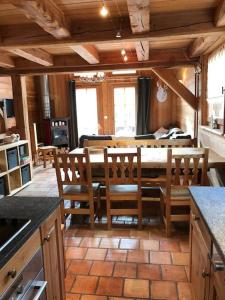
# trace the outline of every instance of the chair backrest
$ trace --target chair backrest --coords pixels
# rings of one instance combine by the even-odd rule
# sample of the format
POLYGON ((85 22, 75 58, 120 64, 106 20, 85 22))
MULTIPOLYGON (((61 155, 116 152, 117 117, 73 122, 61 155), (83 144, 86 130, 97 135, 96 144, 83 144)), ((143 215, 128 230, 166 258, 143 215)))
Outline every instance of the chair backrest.
POLYGON ((193 149, 189 149, 188 153, 186 148, 185 153, 182 153, 182 149, 167 149, 167 158, 166 189, 168 194, 170 194, 171 186, 176 187, 185 188, 192 185, 207 185, 207 180, 208 158, 208 148, 197 148, 193 149))
POLYGON ((108 148, 104 148, 104 162, 105 176, 106 186, 109 186, 111 184, 137 184, 141 187, 141 149, 137 147, 137 151, 133 152, 109 153, 108 148))
POLYGON ((196 145, 196 140, 194 139, 167 139, 157 140, 151 139, 147 140, 145 139, 141 140, 129 139, 116 139, 114 140, 84 140, 84 147, 98 147, 98 148, 102 147, 113 148, 135 148, 139 147, 154 148, 161 148, 166 147, 164 148, 183 147, 195 147, 196 145))
POLYGON ((54 158, 57 180, 58 184, 59 192, 63 192, 63 185, 81 185, 88 186, 90 189, 92 186, 92 178, 90 161, 89 156, 89 152, 87 148, 85 148, 83 154, 67 154, 69 153, 60 154, 54 153, 54 158))

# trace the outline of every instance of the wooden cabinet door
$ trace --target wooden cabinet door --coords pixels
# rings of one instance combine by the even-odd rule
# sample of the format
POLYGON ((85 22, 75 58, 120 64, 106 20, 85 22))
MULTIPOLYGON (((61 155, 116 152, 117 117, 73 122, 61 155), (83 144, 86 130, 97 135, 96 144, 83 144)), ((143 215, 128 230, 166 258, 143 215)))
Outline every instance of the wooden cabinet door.
POLYGON ((196 224, 194 220, 191 224, 191 277, 191 281, 192 287, 194 294, 196 300, 208 300, 209 288, 210 263, 209 258, 209 252, 202 237, 201 232, 197 224, 196 224))
POLYGON ((209 299, 212 300, 225 300, 225 271, 214 271, 213 266, 211 266, 211 270, 210 285, 210 295, 209 299))
POLYGON ((61 300, 65 299, 64 276, 64 264, 63 247, 63 243, 61 229, 61 224, 60 209, 58 208, 46 221, 41 227, 41 237, 43 246, 45 278, 47 281, 47 300, 61 300))

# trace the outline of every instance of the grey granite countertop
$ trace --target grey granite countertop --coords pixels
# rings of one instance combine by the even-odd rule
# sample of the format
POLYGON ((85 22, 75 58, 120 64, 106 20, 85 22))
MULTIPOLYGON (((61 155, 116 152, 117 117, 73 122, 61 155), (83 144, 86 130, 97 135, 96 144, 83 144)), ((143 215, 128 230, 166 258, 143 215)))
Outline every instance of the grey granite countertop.
POLYGON ((190 187, 190 191, 195 202, 206 224, 212 237, 216 247, 221 257, 225 263, 225 188, 221 187, 190 187))
POLYGON ((6 197, 1 199, 0 200, 0 218, 26 218, 31 219, 31 223, 11 242, 0 252, 0 267, 1 269, 4 265, 16 252, 28 239, 48 216, 54 211, 59 204, 62 198, 56 197, 6 197))

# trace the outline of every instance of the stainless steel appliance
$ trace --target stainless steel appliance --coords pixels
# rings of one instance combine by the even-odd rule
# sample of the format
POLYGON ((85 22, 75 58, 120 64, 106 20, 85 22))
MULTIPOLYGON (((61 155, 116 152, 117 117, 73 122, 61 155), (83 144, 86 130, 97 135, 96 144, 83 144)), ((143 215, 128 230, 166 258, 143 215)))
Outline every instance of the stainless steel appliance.
MULTIPOLYGON (((8 289, 3 296, 0 296, 0 300, 46 300, 46 287, 47 283, 44 279, 43 264, 42 250, 40 247, 39 249, 29 262, 24 268, 21 273, 17 276, 14 282, 8 289)), ((9 274, 12 276, 15 274, 9 274)))

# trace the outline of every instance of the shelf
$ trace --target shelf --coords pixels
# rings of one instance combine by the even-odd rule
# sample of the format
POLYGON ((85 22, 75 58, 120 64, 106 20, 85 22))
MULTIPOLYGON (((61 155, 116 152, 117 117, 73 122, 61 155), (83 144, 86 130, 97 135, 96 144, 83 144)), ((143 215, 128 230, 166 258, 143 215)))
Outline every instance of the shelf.
POLYGON ((209 126, 200 126, 200 128, 207 131, 220 136, 223 136, 223 131, 220 129, 214 129, 209 126))
POLYGON ((17 189, 11 190, 11 191, 9 195, 11 196, 19 192, 30 184, 32 182, 30 179, 30 181, 20 187, 16 188, 17 189))
POLYGON ((16 189, 20 188, 22 185, 21 174, 20 169, 18 169, 14 171, 9 173, 9 182, 10 190, 11 192, 16 189))

